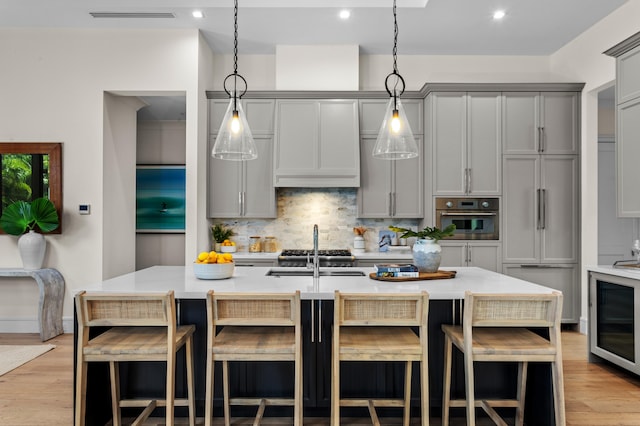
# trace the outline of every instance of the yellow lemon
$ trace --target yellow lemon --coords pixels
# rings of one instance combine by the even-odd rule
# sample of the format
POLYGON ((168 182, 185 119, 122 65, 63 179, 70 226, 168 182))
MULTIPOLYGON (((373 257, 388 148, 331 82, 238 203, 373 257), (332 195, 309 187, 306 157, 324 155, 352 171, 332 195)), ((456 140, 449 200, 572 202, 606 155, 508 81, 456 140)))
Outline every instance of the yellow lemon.
POLYGON ((233 258, 232 254, 230 253, 223 253, 222 256, 225 261, 227 261, 231 262, 233 258))
POLYGON ((213 253, 209 253, 208 258, 208 262, 211 263, 216 263, 218 256, 215 252, 211 252, 213 253))
POLYGON ((200 252, 198 256, 198 260, 202 261, 207 259, 209 255, 209 253, 207 252, 200 252))

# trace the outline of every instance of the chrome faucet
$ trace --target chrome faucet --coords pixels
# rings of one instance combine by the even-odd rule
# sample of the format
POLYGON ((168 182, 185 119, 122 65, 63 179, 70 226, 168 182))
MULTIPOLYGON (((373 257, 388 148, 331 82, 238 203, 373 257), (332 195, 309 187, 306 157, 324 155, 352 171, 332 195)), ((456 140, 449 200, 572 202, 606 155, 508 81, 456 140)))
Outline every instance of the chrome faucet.
POLYGON ((318 226, 319 225, 315 224, 313 230, 313 277, 315 278, 319 278, 319 265, 318 242, 318 226))

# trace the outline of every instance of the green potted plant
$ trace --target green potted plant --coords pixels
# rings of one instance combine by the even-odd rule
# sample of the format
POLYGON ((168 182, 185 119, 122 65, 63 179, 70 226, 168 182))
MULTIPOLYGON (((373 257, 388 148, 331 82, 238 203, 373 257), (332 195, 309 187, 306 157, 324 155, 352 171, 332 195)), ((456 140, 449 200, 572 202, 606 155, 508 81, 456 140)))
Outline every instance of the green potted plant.
POLYGON ((414 263, 418 268, 420 272, 425 272, 430 273, 437 272, 441 261, 441 247, 437 242, 445 237, 453 235, 456 228, 455 224, 451 224, 442 230, 436 227, 426 227, 420 231, 415 231, 408 229, 389 225, 389 229, 400 234, 399 237, 402 238, 416 237, 417 239, 412 250, 414 263))
POLYGON ((220 246, 223 242, 229 238, 234 235, 234 231, 230 228, 220 223, 211 226, 211 231, 214 244, 214 251, 220 251, 220 246))
POLYGON ((46 241, 41 233, 47 233, 57 229, 59 225, 59 219, 57 211, 53 203, 48 198, 37 198, 30 202, 24 201, 16 201, 4 208, 0 221, 0 226, 7 234, 14 235, 20 235, 18 245, 22 259, 24 269, 40 269, 43 263, 46 247, 46 241), (36 229, 42 232, 37 234, 36 229))

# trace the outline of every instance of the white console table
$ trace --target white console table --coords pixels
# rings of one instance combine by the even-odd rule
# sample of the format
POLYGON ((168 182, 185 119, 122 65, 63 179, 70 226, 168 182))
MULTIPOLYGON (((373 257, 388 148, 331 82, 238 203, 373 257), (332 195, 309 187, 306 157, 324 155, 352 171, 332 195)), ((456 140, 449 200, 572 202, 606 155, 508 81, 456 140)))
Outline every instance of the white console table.
POLYGON ((41 340, 45 341, 50 339, 63 333, 62 317, 65 288, 64 277, 55 269, 50 268, 34 270, 27 270, 19 268, 0 268, 0 277, 30 277, 34 279, 38 285, 39 289, 39 297, 38 320, 41 340))

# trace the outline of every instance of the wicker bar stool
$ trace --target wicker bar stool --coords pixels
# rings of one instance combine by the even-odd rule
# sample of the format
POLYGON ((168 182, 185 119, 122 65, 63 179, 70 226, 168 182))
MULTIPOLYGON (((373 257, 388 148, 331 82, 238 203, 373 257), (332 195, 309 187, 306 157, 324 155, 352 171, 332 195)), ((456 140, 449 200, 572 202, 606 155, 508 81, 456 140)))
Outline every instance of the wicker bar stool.
POLYGON ((222 361, 223 373, 224 411, 225 425, 229 426, 231 417, 230 405, 246 405, 259 406, 253 425, 259 425, 267 405, 294 406, 293 425, 301 426, 303 418, 302 383, 302 348, 300 302, 300 291, 289 294, 261 293, 215 293, 209 290, 207 297, 208 332, 205 409, 205 425, 211 426, 213 419, 214 361, 222 361), (294 398, 266 397, 236 398, 229 395, 229 361, 290 361, 294 363, 294 398), (217 333, 217 327, 223 328, 217 333))
POLYGON ((424 292, 416 294, 348 294, 336 291, 334 301, 334 317, 332 362, 331 425, 336 426, 340 425, 340 406, 353 406, 368 407, 374 425, 380 424, 375 407, 403 407, 403 425, 408 426, 410 421, 410 406, 412 361, 420 361, 421 425, 429 425, 427 337, 428 294, 424 292), (405 375, 404 398, 340 398, 340 370, 342 361, 405 361, 405 375), (418 336, 410 327, 417 327, 419 331, 418 336))
POLYGON ((76 382, 75 426, 85 425, 87 374, 88 362, 108 362, 110 367, 113 425, 118 426, 122 425, 120 408, 125 407, 144 407, 144 411, 134 420, 134 425, 142 424, 156 407, 166 406, 166 425, 174 425, 174 406, 187 406, 189 413, 189 425, 195 425, 195 416, 192 336, 195 330, 193 325, 177 326, 175 300, 173 290, 166 293, 124 294, 113 294, 80 292, 76 297, 76 305, 78 322, 76 382), (120 400, 119 363, 131 361, 162 361, 166 363, 166 396, 165 400, 149 399, 120 400), (183 346, 185 350, 187 381, 187 399, 175 399, 175 376, 176 354, 183 346), (90 327, 112 327, 94 338, 89 337, 90 327))
POLYGON ((556 426, 564 426, 566 422, 565 413, 560 323, 562 306, 562 294, 558 292, 547 294, 476 294, 466 291, 462 326, 456 325, 441 325, 445 338, 445 351, 442 425, 449 425, 449 407, 466 407, 467 426, 475 426, 475 407, 481 407, 497 425, 508 425, 496 411, 495 407, 512 407, 516 408, 515 421, 516 425, 522 426, 524 421, 524 407, 528 362, 549 362, 551 366, 553 386, 555 422, 556 426), (476 400, 474 388, 474 362, 518 362, 517 394, 515 399, 476 400), (452 356, 452 346, 456 347, 464 354, 466 399, 451 400, 450 395, 452 356), (549 340, 529 330, 528 327, 547 328, 549 333, 549 340))

